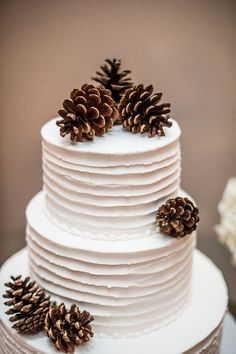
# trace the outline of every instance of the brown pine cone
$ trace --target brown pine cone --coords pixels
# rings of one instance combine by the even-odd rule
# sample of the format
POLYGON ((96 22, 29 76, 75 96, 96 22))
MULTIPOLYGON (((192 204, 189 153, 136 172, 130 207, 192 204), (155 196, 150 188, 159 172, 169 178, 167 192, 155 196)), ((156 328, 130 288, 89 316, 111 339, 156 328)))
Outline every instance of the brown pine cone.
POLYGON ((118 114, 115 104, 111 96, 111 93, 108 89, 98 88, 92 85, 85 84, 79 89, 74 89, 70 95, 70 99, 63 100, 63 109, 57 111, 62 118, 55 123, 60 127, 60 135, 63 137, 70 133, 70 138, 73 142, 77 142, 85 140, 93 140, 95 135, 100 136, 104 135, 108 129, 111 129, 118 114))
POLYGON ((171 127, 173 123, 169 121, 170 116, 167 114, 171 112, 170 107, 170 103, 157 104, 161 101, 162 93, 157 93, 153 94, 153 86, 151 85, 145 87, 141 83, 127 90, 122 98, 118 107, 122 123, 124 128, 127 129, 133 133, 141 133, 148 132, 148 136, 152 137, 156 135, 163 136, 165 135, 163 127, 171 127))
POLYGON ((4 285, 11 289, 6 291, 6 293, 2 297, 10 299, 4 304, 12 307, 5 314, 14 315, 8 319, 12 322, 15 322, 12 328, 16 329, 18 332, 26 334, 34 334, 42 330, 44 326, 45 317, 50 305, 50 298, 45 296, 45 291, 37 286, 34 281, 30 281, 30 277, 26 277, 24 280, 20 277, 22 276, 12 277, 13 282, 9 282, 4 285))
POLYGON ((91 78, 102 85, 100 86, 110 90, 112 94, 112 97, 116 103, 118 103, 126 90, 134 85, 133 84, 130 77, 126 77, 132 72, 129 70, 121 70, 121 60, 113 59, 106 59, 104 65, 100 66, 102 72, 96 72, 97 76, 91 78))
POLYGON ((194 206, 193 202, 187 198, 177 197, 178 198, 166 200, 168 201, 160 207, 157 213, 157 217, 156 218, 162 232, 171 236, 176 237, 183 237, 188 234, 191 234, 197 228, 197 224, 199 221, 199 212, 198 208, 194 206))
POLYGON ((74 347, 86 342, 88 342, 93 335, 92 327, 90 324, 94 319, 89 312, 84 311, 80 312, 79 308, 75 304, 71 306, 70 311, 67 311, 63 303, 58 306, 54 305, 51 306, 46 316, 45 323, 45 330, 49 338, 53 343, 57 349, 65 353, 74 353, 74 347))

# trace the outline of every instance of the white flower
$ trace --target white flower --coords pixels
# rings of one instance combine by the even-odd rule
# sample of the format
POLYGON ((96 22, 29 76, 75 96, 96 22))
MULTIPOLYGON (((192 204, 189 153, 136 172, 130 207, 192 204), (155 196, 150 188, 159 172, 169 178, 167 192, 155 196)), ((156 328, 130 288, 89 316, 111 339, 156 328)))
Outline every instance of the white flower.
POLYGON ((228 182, 224 191, 222 199, 218 205, 218 209, 221 216, 221 220, 220 224, 216 226, 216 231, 218 235, 220 242, 226 245, 232 254, 232 262, 236 267, 236 178, 230 178, 228 182))
POLYGON ((235 214, 236 214, 236 177, 232 177, 234 178, 230 178, 225 188, 222 199, 220 202, 218 207, 219 209, 220 214, 223 215, 226 213, 231 212, 235 214))

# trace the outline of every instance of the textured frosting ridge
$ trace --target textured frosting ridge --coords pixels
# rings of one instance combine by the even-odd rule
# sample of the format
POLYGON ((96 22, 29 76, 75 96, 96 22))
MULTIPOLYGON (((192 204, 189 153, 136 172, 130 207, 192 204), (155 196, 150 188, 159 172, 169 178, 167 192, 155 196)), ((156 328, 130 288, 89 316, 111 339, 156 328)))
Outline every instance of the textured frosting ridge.
MULTIPOLYGON (((13 337, 11 331, 9 331, 4 327, 0 324, 0 347, 4 352, 6 354, 23 354, 42 353, 46 353, 40 350, 34 351, 33 348, 26 346, 22 340, 21 341, 17 338, 13 337)), ((216 354, 220 352, 220 348, 222 333, 223 326, 221 323, 220 326, 211 333, 207 338, 197 345, 184 353, 185 354, 211 353, 216 354)))
POLYGON ((30 272, 33 278, 50 293, 78 303, 92 313, 95 318, 95 331, 101 335, 122 337, 151 331, 168 323, 180 313, 188 302, 190 294, 193 250, 195 246, 196 234, 180 239, 176 239, 162 235, 155 224, 155 215, 160 203, 179 192, 180 166, 179 127, 175 121, 164 137, 157 137, 150 139, 141 135, 133 135, 117 126, 103 138, 97 137, 93 142, 74 144, 59 136, 54 119, 42 127, 43 170, 44 190, 31 201, 27 209, 27 238, 30 272))
MULTIPOLYGON (((74 352, 95 354, 108 352, 149 353, 159 350, 174 354, 179 353, 193 354, 208 353, 219 353, 223 322, 227 299, 227 293, 222 275, 208 259, 195 249, 196 232, 179 239, 162 234, 155 224, 155 215, 159 205, 171 197, 188 195, 180 189, 180 148, 179 144, 180 130, 178 125, 174 120, 171 129, 166 129, 166 136, 149 139, 145 136, 131 134, 117 125, 105 136, 88 143, 72 144, 69 140, 60 138, 54 119, 42 127, 43 174, 44 188, 30 202, 26 210, 27 223, 26 236, 27 248, 12 258, 1 273, 1 278, 8 279, 13 269, 21 268, 23 274, 28 274, 59 303, 63 301, 67 305, 75 302, 82 308, 92 313, 95 319, 93 327, 96 335, 93 342, 88 346, 81 346, 74 352), (220 296, 218 301, 213 296, 217 291, 220 296), (205 315, 208 310, 211 315, 205 320, 205 315)), ((0 350, 7 354, 54 353, 55 349, 41 332, 32 338, 20 335, 14 332, 4 311, 4 301, 0 298, 0 304, 2 315, 0 321, 0 350)))
MULTIPOLYGON (((97 330, 93 341, 88 345, 78 347, 74 353, 80 353, 101 354, 113 352, 117 354, 122 352, 127 353, 156 353, 156 347, 161 353, 165 352, 171 354, 184 353, 188 354, 213 353, 215 354, 220 352, 220 343, 222 328, 222 324, 227 305, 227 289, 222 274, 209 259, 195 249, 193 257, 192 289, 188 304, 175 320, 158 330, 124 338, 114 338, 114 336, 100 336, 97 330), (210 316, 205 315, 210 312, 210 316), (217 293, 217 297, 213 295, 217 293)), ((57 351, 44 334, 40 333, 34 336, 25 336, 18 334, 15 330, 11 328, 12 324, 9 320, 8 316, 5 312, 4 298, 0 298, 0 308, 1 312, 0 327, 0 352, 12 354, 26 353, 55 354, 57 351)), ((15 273, 15 269, 20 269, 24 277, 29 273, 28 250, 24 249, 13 256, 5 263, 1 269, 0 276, 1 280, 0 285, 2 294, 4 291, 4 283, 8 281, 11 274, 15 273)), ((68 306, 70 301, 59 296, 53 296, 53 299, 59 303, 64 300, 68 306)), ((85 253, 85 250, 89 251, 88 244, 82 241, 82 247, 81 253, 85 253)), ((61 234, 60 233, 54 238, 58 240, 57 244, 62 246, 61 234)), ((226 315, 226 328, 234 320, 226 315)), ((139 240, 145 250, 151 249, 151 247, 144 247, 143 241, 139 240)), ((121 251, 121 244, 119 241, 118 254, 118 258, 121 251)), ((105 247, 106 258, 108 258, 108 246, 105 247)), ((127 257, 130 253, 129 241, 128 243, 127 257)), ((228 336, 224 336, 223 349, 228 336)), ((47 239, 52 241, 52 235, 48 235, 47 239)), ((37 226, 38 230, 43 231, 43 227, 37 226)), ((141 249, 141 244, 135 250, 141 249)), ((68 245, 71 247, 71 238, 68 245)), ((42 220, 40 215, 39 225, 42 220)), ((160 255, 159 251, 156 249, 158 255, 160 255)), ((84 309, 82 303, 80 308, 84 309)), ((110 258, 107 263, 111 263, 110 258)), ((78 243, 78 237, 75 238, 78 243)), ((73 255, 77 252, 75 249, 73 255)))
POLYGON ((117 241, 88 240, 68 233, 57 227, 43 211, 46 207, 45 193, 41 192, 30 203, 27 210, 27 238, 30 268, 31 275, 39 284, 52 293, 79 303, 96 317, 95 325, 98 332, 107 335, 127 335, 127 333, 148 331, 161 326, 169 321, 179 312, 188 301, 189 296, 193 249, 195 245, 195 234, 181 239, 166 237, 156 231, 147 237, 135 240, 117 241))
POLYGON ((179 143, 180 129, 174 120, 172 128, 167 131, 165 137, 156 137, 152 139, 139 135, 134 135, 127 132, 120 126, 116 126, 106 136, 89 143, 82 143, 74 145, 69 141, 58 136, 54 119, 46 124, 42 130, 43 148, 43 171, 44 189, 46 196, 47 209, 53 219, 61 224, 64 229, 84 237, 104 239, 128 239, 148 236, 153 228, 155 219, 155 213, 159 204, 169 197, 177 194, 179 188, 180 170, 180 152, 179 143))

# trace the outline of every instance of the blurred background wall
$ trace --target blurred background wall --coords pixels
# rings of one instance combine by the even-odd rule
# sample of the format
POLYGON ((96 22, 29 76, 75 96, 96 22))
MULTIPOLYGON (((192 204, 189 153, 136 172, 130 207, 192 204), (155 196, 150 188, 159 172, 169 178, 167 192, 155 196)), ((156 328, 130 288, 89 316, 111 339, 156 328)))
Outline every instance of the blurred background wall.
POLYGON ((24 244, 25 210, 26 204, 42 186, 40 126, 56 114, 63 100, 72 89, 89 80, 106 57, 122 58, 124 67, 132 70, 133 81, 153 84, 156 89, 164 92, 164 98, 172 103, 173 116, 178 120, 182 128, 182 147, 183 155, 182 184, 186 190, 192 194, 199 203, 201 211, 201 221, 199 236, 199 247, 211 256, 224 271, 233 297, 235 272, 230 266, 228 252, 217 243, 213 228, 218 221, 217 205, 227 180, 231 176, 236 174, 236 106, 235 102, 236 82, 236 28, 235 24, 236 12, 236 1, 185 0, 167 1, 147 1, 43 0, 39 1, 27 0, 6 0, 1 2, 0 36, 1 54, 1 136, 0 140, 1 154, 1 224, 0 228, 1 242, 1 261, 24 244))

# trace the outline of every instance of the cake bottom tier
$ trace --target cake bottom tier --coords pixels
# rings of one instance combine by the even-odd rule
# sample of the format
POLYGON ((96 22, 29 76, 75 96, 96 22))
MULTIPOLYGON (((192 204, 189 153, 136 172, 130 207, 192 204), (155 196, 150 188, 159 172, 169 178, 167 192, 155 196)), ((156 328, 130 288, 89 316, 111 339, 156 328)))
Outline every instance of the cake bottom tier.
MULTIPOLYGON (((194 253, 191 299, 185 309, 179 317, 168 325, 160 329, 138 337, 126 338, 101 338, 95 335, 91 342, 77 348, 75 353, 98 354, 118 354, 122 353, 127 354, 157 354, 202 353, 215 354, 220 352, 220 346, 224 315, 227 308, 227 291, 225 283, 221 273, 211 261, 204 255, 200 252, 196 250, 194 253)), ((3 299, 1 296, 0 303, 0 311, 1 315, 0 328, 0 353, 9 354, 27 354, 31 353, 50 354, 58 353, 43 332, 33 336, 23 336, 16 333, 12 328, 7 315, 5 315, 6 307, 3 303, 3 299)), ((5 293, 4 283, 8 281, 10 276, 20 273, 25 276, 29 273, 27 249, 24 249, 13 256, 6 262, 2 268, 0 275, 1 293, 5 293)), ((52 298, 59 302, 62 300, 55 296, 52 298)))

